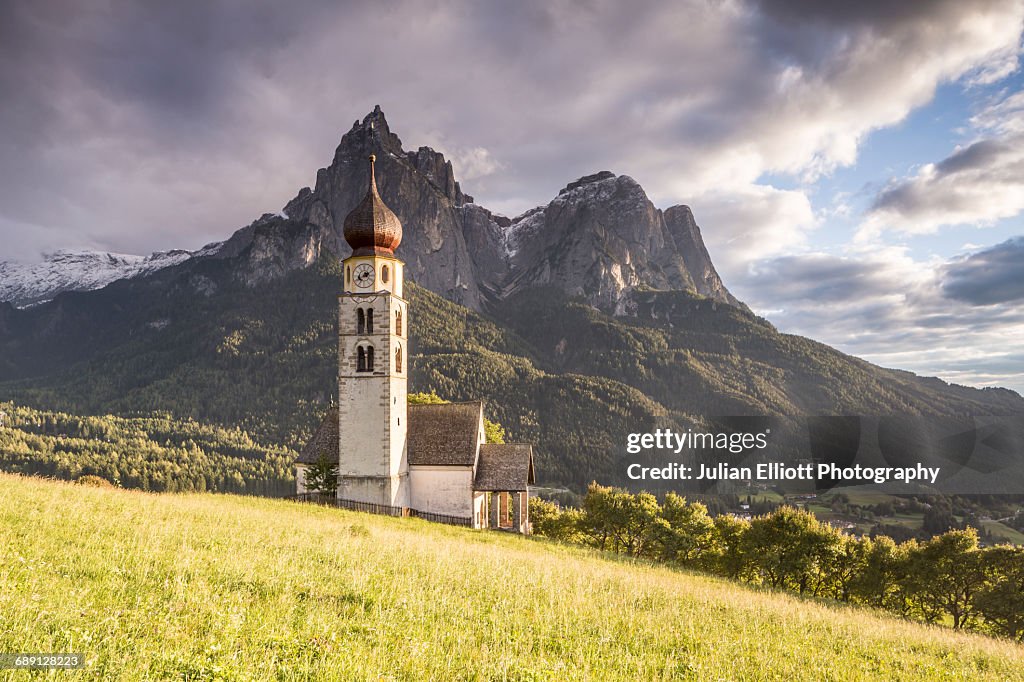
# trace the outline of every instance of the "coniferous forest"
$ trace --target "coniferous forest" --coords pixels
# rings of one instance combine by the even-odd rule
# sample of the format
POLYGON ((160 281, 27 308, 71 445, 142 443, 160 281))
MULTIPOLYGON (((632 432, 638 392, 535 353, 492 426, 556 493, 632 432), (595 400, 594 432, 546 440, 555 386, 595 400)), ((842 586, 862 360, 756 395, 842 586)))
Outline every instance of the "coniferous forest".
POLYGON ((269 496, 294 494, 294 452, 282 447, 261 445, 242 429, 205 425, 189 419, 177 419, 165 414, 133 417, 95 416, 85 417, 0 403, 0 469, 9 472, 74 480, 158 492, 223 492, 269 496))

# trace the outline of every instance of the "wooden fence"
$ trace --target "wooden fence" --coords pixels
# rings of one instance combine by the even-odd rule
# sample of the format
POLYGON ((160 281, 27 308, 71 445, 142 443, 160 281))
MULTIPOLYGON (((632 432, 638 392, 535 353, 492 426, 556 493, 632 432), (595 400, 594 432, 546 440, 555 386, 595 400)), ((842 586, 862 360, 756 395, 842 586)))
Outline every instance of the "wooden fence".
POLYGON ((451 525, 472 527, 472 519, 468 518, 420 511, 409 508, 409 516, 411 516, 429 521, 451 525))
POLYGON ((324 493, 303 493, 287 498, 300 502, 342 508, 349 510, 396 517, 412 517, 419 518, 429 521, 451 525, 472 527, 472 518, 462 517, 419 511, 411 508, 386 505, 342 499, 324 493))

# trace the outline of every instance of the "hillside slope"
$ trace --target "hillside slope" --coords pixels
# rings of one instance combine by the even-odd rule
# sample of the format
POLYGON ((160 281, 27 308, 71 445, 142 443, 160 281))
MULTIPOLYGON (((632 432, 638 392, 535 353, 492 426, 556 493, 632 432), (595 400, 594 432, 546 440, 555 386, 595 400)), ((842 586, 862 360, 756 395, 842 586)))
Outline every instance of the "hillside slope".
MULTIPOLYGON (((450 400, 487 399, 489 416, 501 422, 516 441, 535 443, 542 483, 583 489, 591 480, 610 481, 621 475, 619 464, 627 433, 691 424, 706 415, 919 414, 944 416, 1024 413, 1024 399, 1004 389, 977 390, 880 368, 804 338, 784 335, 752 313, 684 292, 635 293, 628 311, 615 318, 548 287, 521 290, 484 316, 417 286, 410 286, 411 391, 433 391, 450 400)), ((119 281, 97 292, 61 294, 50 304, 4 316, 0 308, 0 400, 79 414, 116 414, 164 410, 178 416, 246 429, 262 442, 300 447, 336 391, 336 301, 341 275, 337 261, 328 254, 315 265, 251 287, 237 281, 221 261, 203 261, 184 274, 167 269, 149 278, 119 281)))
POLYGON ((831 607, 647 565, 618 561, 595 553, 543 541, 254 498, 206 495, 154 495, 0 475, 0 529, 6 541, 0 548, 0 651, 74 651, 86 654, 89 671, 69 678, 133 679, 156 678, 399 680, 499 679, 530 680, 616 679, 845 680, 870 679, 1024 679, 1024 648, 1006 642, 908 623, 863 610, 831 607))

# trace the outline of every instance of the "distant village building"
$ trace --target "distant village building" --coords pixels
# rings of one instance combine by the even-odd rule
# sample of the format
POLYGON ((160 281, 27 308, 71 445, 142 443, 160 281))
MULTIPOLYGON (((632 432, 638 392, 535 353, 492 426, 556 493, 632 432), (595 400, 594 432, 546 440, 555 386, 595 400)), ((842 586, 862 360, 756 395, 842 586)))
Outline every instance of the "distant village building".
POLYGON ((404 263, 393 255, 402 238, 402 224, 379 196, 374 175, 374 158, 371 154, 369 188, 363 200, 344 220, 344 237, 354 251, 343 263, 344 292, 339 296, 338 405, 330 410, 296 462, 297 493, 306 493, 308 470, 324 457, 338 462, 338 501, 456 517, 475 528, 499 528, 529 533, 528 486, 534 482, 533 452, 530 444, 486 444, 482 402, 419 405, 407 405, 409 310, 403 295, 404 263))

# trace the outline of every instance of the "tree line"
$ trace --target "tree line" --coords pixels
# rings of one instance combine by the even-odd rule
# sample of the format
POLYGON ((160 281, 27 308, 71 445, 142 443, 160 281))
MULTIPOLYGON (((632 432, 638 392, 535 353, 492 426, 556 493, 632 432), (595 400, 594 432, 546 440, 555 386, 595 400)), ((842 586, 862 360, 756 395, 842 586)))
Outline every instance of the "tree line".
POLYGON ((669 492, 662 502, 649 493, 634 494, 591 483, 580 507, 561 509, 557 504, 537 498, 530 499, 530 518, 535 535, 697 570, 759 586, 789 590, 803 595, 884 609, 906 618, 989 633, 1024 642, 1024 548, 1002 545, 982 548, 975 529, 949 531, 925 541, 911 540, 899 544, 885 536, 875 538, 847 535, 807 512, 787 505, 748 520, 725 514, 711 517, 706 506, 669 492))
POLYGON ((4 423, 0 425, 0 471, 75 480, 87 477, 97 477, 117 486, 157 492, 224 492, 270 496, 288 495, 294 492, 294 452, 282 447, 261 445, 242 429, 213 426, 160 414, 135 417, 99 416, 80 416, 52 411, 41 411, 8 403, 0 403, 4 423))

